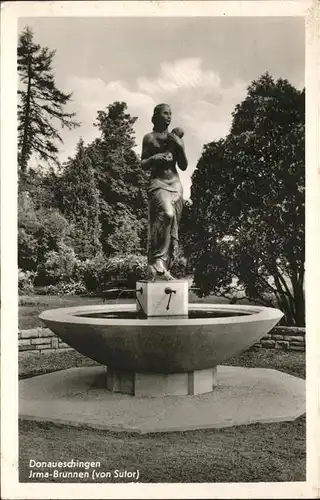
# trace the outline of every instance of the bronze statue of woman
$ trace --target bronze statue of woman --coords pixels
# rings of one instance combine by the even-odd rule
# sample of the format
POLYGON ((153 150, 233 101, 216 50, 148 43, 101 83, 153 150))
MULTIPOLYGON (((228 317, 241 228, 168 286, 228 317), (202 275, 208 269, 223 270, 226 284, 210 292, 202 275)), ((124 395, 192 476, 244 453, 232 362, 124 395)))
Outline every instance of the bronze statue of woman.
POLYGON ((154 109, 152 120, 154 126, 152 132, 145 135, 143 139, 141 161, 143 167, 150 170, 150 183, 148 189, 149 219, 148 244, 148 261, 149 273, 153 279, 164 279, 169 280, 173 279, 170 271, 178 245, 178 231, 183 205, 183 191, 176 165, 182 170, 186 170, 188 164, 185 152, 182 129, 178 128, 169 133, 168 128, 171 121, 171 110, 168 104, 159 104, 154 109))

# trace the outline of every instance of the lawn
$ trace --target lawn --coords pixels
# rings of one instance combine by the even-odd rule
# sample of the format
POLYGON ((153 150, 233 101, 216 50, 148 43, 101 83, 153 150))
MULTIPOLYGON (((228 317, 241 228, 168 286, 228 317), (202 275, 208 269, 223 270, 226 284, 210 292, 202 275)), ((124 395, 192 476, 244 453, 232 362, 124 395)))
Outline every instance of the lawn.
MULTIPOLYGON (((142 435, 104 431, 45 423, 21 421, 19 433, 20 461, 20 482, 39 481, 39 479, 29 479, 29 461, 33 459, 39 461, 63 461, 76 460, 101 462, 100 471, 112 471, 116 469, 132 471, 139 469, 139 482, 249 482, 306 481, 306 469, 305 416, 301 417, 292 422, 265 424, 257 424, 220 429, 142 435)), ((305 378, 305 360, 304 353, 262 349, 250 350, 229 360, 227 364, 250 367, 265 367, 277 369, 302 378, 305 378)), ((67 351, 41 355, 19 356, 19 375, 23 378, 76 366, 89 366, 97 363, 73 351, 67 351)), ((41 297, 21 298, 20 315, 20 328, 32 328, 39 325, 37 315, 45 309, 83 304, 99 304, 103 300, 98 298, 66 297, 41 297)), ((126 479, 93 479, 89 477, 85 482, 106 482, 129 481, 126 479)), ((40 481, 76 482, 80 479, 66 478, 50 479, 40 481)))
POLYGON ((82 305, 96 305, 102 303, 102 298, 98 297, 65 296, 52 296, 48 295, 44 296, 40 295, 34 295, 30 296, 19 296, 19 329, 30 329, 38 327, 43 327, 44 325, 38 317, 40 313, 45 310, 66 307, 70 307, 82 305))
MULTIPOLYGON (((116 469, 139 470, 139 482, 250 482, 305 481, 305 418, 301 417, 293 422, 249 425, 223 429, 140 435, 119 433, 24 421, 20 423, 20 482, 29 482, 29 459, 40 461, 66 460, 101 461, 100 471, 112 471, 116 469)), ((55 482, 77 482, 77 479, 59 479, 55 482)), ((111 478, 108 482, 119 480, 111 478)), ((92 482, 91 477, 85 482, 92 482)))
MULTIPOLYGON (((305 378, 305 357, 304 353, 293 351, 294 352, 260 348, 257 350, 249 350, 238 356, 230 359, 225 364, 227 365, 249 367, 273 368, 301 378, 305 378)), ((55 352, 48 354, 30 354, 26 356, 21 353, 19 357, 19 378, 26 378, 72 367, 91 366, 99 365, 96 362, 88 358, 73 350, 68 350, 55 352)))

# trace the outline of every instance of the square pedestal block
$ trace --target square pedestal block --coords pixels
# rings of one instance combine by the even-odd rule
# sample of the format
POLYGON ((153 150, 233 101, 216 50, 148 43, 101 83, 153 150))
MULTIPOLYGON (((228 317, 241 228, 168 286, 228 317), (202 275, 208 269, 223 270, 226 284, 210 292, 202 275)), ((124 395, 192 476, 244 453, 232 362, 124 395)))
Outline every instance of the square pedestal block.
POLYGON ((188 314, 188 282, 185 280, 174 280, 170 281, 139 281, 136 285, 136 290, 142 290, 137 292, 137 309, 138 311, 142 310, 145 315, 149 317, 174 316, 186 317, 188 314))
POLYGON ((107 369, 107 389, 112 392, 116 392, 143 397, 154 397, 192 395, 202 394, 211 392, 217 384, 217 367, 211 369, 201 370, 185 373, 164 374, 154 373, 137 373, 120 370, 107 369))

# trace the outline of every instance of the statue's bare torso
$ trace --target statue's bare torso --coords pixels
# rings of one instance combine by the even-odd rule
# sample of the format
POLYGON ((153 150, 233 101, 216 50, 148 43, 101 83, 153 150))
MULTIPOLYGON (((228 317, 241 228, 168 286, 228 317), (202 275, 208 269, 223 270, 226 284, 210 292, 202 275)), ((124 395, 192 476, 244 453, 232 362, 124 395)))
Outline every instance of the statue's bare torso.
POLYGON ((151 177, 150 182, 152 184, 154 180, 159 179, 169 185, 177 184, 177 188, 180 187, 180 181, 176 166, 176 159, 174 149, 170 143, 168 132, 157 132, 153 131, 153 132, 146 134, 144 138, 143 158, 149 158, 159 153, 166 153, 172 157, 172 160, 169 159, 165 164, 156 160, 150 162, 151 177))

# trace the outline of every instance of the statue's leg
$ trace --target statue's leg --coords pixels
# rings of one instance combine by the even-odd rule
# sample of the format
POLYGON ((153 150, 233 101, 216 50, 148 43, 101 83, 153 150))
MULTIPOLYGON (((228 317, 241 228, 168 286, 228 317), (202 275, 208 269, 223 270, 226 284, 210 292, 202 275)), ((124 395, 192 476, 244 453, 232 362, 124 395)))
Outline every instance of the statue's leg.
POLYGON ((169 257, 169 253, 171 246, 171 229, 175 214, 172 199, 172 193, 161 189, 158 189, 152 193, 152 195, 149 200, 149 231, 150 229, 148 259, 150 265, 154 266, 159 274, 166 272, 166 263, 169 257))
POLYGON ((179 227, 181 219, 183 207, 183 199, 182 195, 178 195, 178 196, 174 198, 173 202, 174 212, 174 217, 173 222, 171 226, 171 245, 168 257, 167 265, 167 269, 170 269, 172 266, 176 257, 178 251, 179 241, 179 227))

